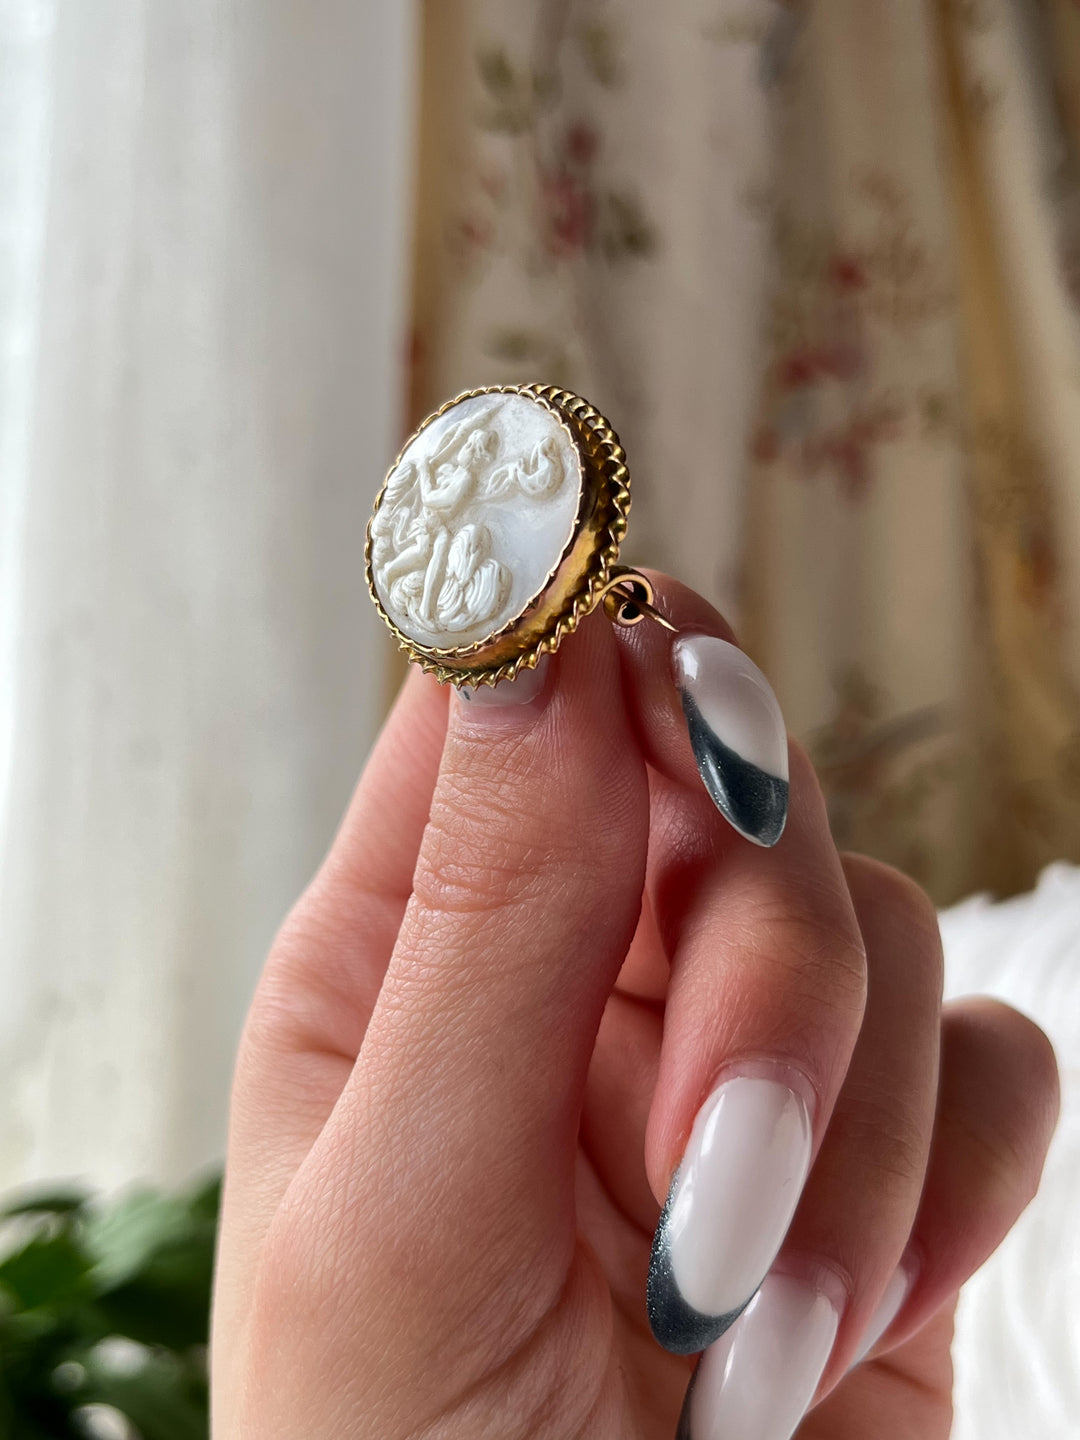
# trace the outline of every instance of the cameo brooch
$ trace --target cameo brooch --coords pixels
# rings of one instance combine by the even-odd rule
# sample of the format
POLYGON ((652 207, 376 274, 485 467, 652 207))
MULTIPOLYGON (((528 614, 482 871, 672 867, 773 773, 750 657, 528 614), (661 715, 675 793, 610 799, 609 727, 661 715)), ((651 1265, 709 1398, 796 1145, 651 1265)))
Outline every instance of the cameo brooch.
POLYGON ((459 395, 426 419, 403 446, 377 497, 365 540, 367 584, 380 614, 409 660, 468 696, 533 667, 601 603, 614 623, 626 627, 649 617, 675 634, 670 660, 699 773, 714 803, 741 835, 759 845, 773 846, 783 833, 788 801, 788 741, 778 705, 766 678, 739 648, 713 636, 683 635, 653 606, 653 588, 648 578, 617 563, 630 509, 630 479, 623 450, 611 424, 587 400, 554 386, 534 384, 483 388, 459 395))
POLYGON ((630 507, 629 475, 622 446, 608 421, 584 399, 551 385, 489 387, 459 395, 426 419, 406 443, 385 480, 368 526, 365 556, 368 585, 380 614, 407 656, 442 681, 459 686, 492 685, 538 663, 601 602, 618 623, 633 624, 648 614, 665 623, 651 606, 652 590, 646 578, 616 565, 630 507))

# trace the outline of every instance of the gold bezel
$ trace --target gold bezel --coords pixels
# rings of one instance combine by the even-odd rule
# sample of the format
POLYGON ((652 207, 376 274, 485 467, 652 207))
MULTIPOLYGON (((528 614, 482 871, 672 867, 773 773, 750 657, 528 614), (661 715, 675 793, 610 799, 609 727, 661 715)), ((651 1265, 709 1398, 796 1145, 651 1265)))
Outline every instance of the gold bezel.
POLYGON ((460 393, 426 418, 404 444, 378 492, 366 532, 365 566, 368 589, 378 612, 396 640, 401 651, 439 681, 459 686, 492 685, 536 665, 543 654, 552 652, 597 604, 609 583, 626 530, 630 503, 629 474, 620 440, 605 417, 581 397, 558 387, 535 384, 484 387, 460 393), (570 435, 581 461, 582 483, 574 531, 542 587, 518 615, 487 637, 466 647, 442 650, 421 646, 401 631, 387 613, 377 593, 373 577, 371 523, 382 502, 388 482, 407 449, 426 427, 460 402, 488 394, 520 394, 536 401, 552 412, 570 435))

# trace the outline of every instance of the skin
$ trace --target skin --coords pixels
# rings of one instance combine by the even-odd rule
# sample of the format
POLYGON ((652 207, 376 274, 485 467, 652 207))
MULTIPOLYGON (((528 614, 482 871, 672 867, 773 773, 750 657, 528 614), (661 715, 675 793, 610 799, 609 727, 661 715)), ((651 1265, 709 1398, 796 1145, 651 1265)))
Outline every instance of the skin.
MULTIPOLYGON (((470 707, 417 673, 405 684, 326 860, 274 943, 247 1022, 235 1079, 214 1323, 214 1432, 219 1440, 435 1440, 529 1437, 671 1440, 694 1360, 665 1354, 649 1336, 643 1299, 650 1238, 697 1109, 729 1066, 766 1060, 796 1068, 815 1100, 815 1163, 777 1265, 821 1277, 843 1305, 837 1342, 799 1440, 945 1440, 951 1424, 949 1340, 957 1290, 1000 1241, 1035 1192, 1058 1109, 1056 1064, 1044 1034, 1010 1008, 982 999, 941 1007, 941 957, 934 907, 910 881, 876 862, 835 852, 813 769, 793 744, 790 822, 778 846, 762 851, 738 837, 714 810, 697 777, 669 669, 670 637, 655 624, 619 631, 593 615, 551 661, 540 698, 522 706, 470 707), (898 1318, 865 1361, 850 1369, 871 1315, 902 1255, 918 1269, 898 1318)), ((722 619, 695 594, 657 575, 657 605, 680 629, 732 637, 722 619)))

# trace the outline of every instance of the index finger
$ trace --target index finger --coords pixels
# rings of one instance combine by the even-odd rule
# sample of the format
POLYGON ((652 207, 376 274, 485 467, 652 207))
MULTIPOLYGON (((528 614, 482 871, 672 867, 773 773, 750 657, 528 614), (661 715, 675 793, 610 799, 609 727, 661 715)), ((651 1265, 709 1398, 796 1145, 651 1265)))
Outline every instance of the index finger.
MULTIPOLYGON (((646 623, 621 635, 629 701, 645 755, 655 771, 650 879, 652 904, 671 964, 659 1073, 646 1135, 646 1164, 655 1195, 667 1196, 655 1239, 649 1281, 649 1319, 659 1343, 683 1354, 703 1349, 723 1333, 752 1298, 781 1246, 846 1072, 861 1024, 866 993, 864 948, 840 860, 830 834, 823 799, 809 761, 796 745, 790 749, 790 804, 783 836, 769 849, 750 842, 723 818, 702 784, 685 720, 668 633, 646 623)), ((752 751, 779 772, 774 758, 786 743, 778 706, 762 703, 760 671, 746 688, 748 660, 726 640, 730 629, 699 597, 665 577, 656 577, 657 607, 681 632, 674 644, 693 653, 697 688, 717 726, 718 753, 752 751)), ((677 670, 685 686, 686 663, 677 670)))

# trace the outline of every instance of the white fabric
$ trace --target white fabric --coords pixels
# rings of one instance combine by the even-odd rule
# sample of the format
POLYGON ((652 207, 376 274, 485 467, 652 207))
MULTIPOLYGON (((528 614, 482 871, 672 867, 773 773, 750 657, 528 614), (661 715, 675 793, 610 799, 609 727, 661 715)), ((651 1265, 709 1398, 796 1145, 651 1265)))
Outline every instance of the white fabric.
POLYGON ((107 1186, 141 1175, 169 1180, 222 1153, 227 1078, 242 1012, 272 930, 327 842, 383 706, 383 650, 362 575, 363 530, 373 493, 399 440, 408 258, 408 191, 416 45, 414 5, 319 0, 0 0, 0 1096, 0 1186, 76 1172, 107 1186))
POLYGON ((1062 1074, 1062 1113, 1039 1195, 995 1255, 962 1292, 955 1344, 957 1412, 953 1440, 1075 1440, 1080 1433, 1080 1228, 1076 1221, 1080 1187, 1080 868, 1055 864, 1044 871, 1035 892, 996 906, 977 896, 942 914, 946 952, 946 993, 950 998, 973 991, 995 995, 1027 1013, 1041 1025, 1055 1045, 1062 1074))

